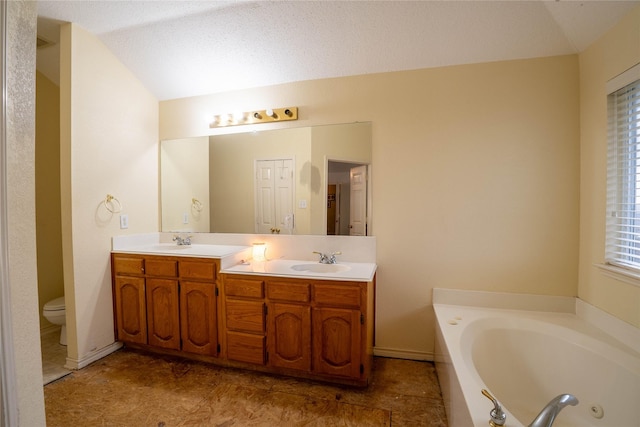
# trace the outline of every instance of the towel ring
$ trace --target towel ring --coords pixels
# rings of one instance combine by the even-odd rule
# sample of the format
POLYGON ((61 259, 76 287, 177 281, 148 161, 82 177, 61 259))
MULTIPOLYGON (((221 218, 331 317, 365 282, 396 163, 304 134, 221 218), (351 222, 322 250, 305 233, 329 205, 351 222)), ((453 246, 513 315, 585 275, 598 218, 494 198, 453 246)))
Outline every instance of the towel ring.
POLYGON ((196 198, 192 198, 192 206, 195 211, 200 212, 202 211, 203 207, 202 203, 196 198))
POLYGON ((103 203, 106 209, 111 213, 118 213, 122 210, 122 206, 118 199, 113 196, 109 194, 108 193, 103 203))

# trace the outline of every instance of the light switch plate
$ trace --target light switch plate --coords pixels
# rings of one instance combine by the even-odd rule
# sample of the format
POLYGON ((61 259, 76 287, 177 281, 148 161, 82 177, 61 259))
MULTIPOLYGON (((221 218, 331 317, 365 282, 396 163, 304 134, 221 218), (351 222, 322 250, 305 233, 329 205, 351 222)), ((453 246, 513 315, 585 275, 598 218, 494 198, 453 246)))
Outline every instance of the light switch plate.
POLYGON ((120 228, 123 229, 127 229, 128 227, 128 215, 124 214, 122 215, 120 215, 120 228))

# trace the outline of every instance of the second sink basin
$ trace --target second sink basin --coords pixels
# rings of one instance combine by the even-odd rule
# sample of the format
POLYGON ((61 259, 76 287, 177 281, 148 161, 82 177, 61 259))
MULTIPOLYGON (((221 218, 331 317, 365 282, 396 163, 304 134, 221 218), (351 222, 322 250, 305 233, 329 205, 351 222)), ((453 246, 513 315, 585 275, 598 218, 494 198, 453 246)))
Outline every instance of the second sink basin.
POLYGON ((291 267, 291 269, 301 272, 324 273, 333 273, 342 272, 350 270, 349 266, 338 264, 330 264, 312 263, 307 264, 298 264, 291 267))

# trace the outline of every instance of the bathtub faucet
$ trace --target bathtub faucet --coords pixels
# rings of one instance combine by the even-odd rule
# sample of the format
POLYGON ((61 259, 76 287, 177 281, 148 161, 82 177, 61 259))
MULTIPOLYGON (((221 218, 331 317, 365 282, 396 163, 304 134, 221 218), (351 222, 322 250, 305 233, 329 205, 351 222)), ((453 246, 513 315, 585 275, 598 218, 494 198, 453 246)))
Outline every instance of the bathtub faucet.
POLYGON ((529 426, 530 427, 551 427, 556 417, 563 408, 568 405, 574 406, 579 403, 578 399, 574 396, 570 394, 562 394, 551 400, 541 411, 529 426))

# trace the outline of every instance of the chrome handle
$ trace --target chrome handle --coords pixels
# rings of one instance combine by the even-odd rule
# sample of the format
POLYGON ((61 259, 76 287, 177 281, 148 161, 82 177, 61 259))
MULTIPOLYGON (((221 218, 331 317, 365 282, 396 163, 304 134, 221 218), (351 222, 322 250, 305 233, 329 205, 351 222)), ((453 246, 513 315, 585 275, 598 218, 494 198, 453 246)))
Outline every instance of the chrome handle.
POLYGON ((489 423, 492 427, 504 426, 506 419, 506 415, 503 411, 500 402, 490 394, 488 390, 482 388, 482 394, 493 402, 494 408, 490 411, 490 415, 491 419, 489 423))

